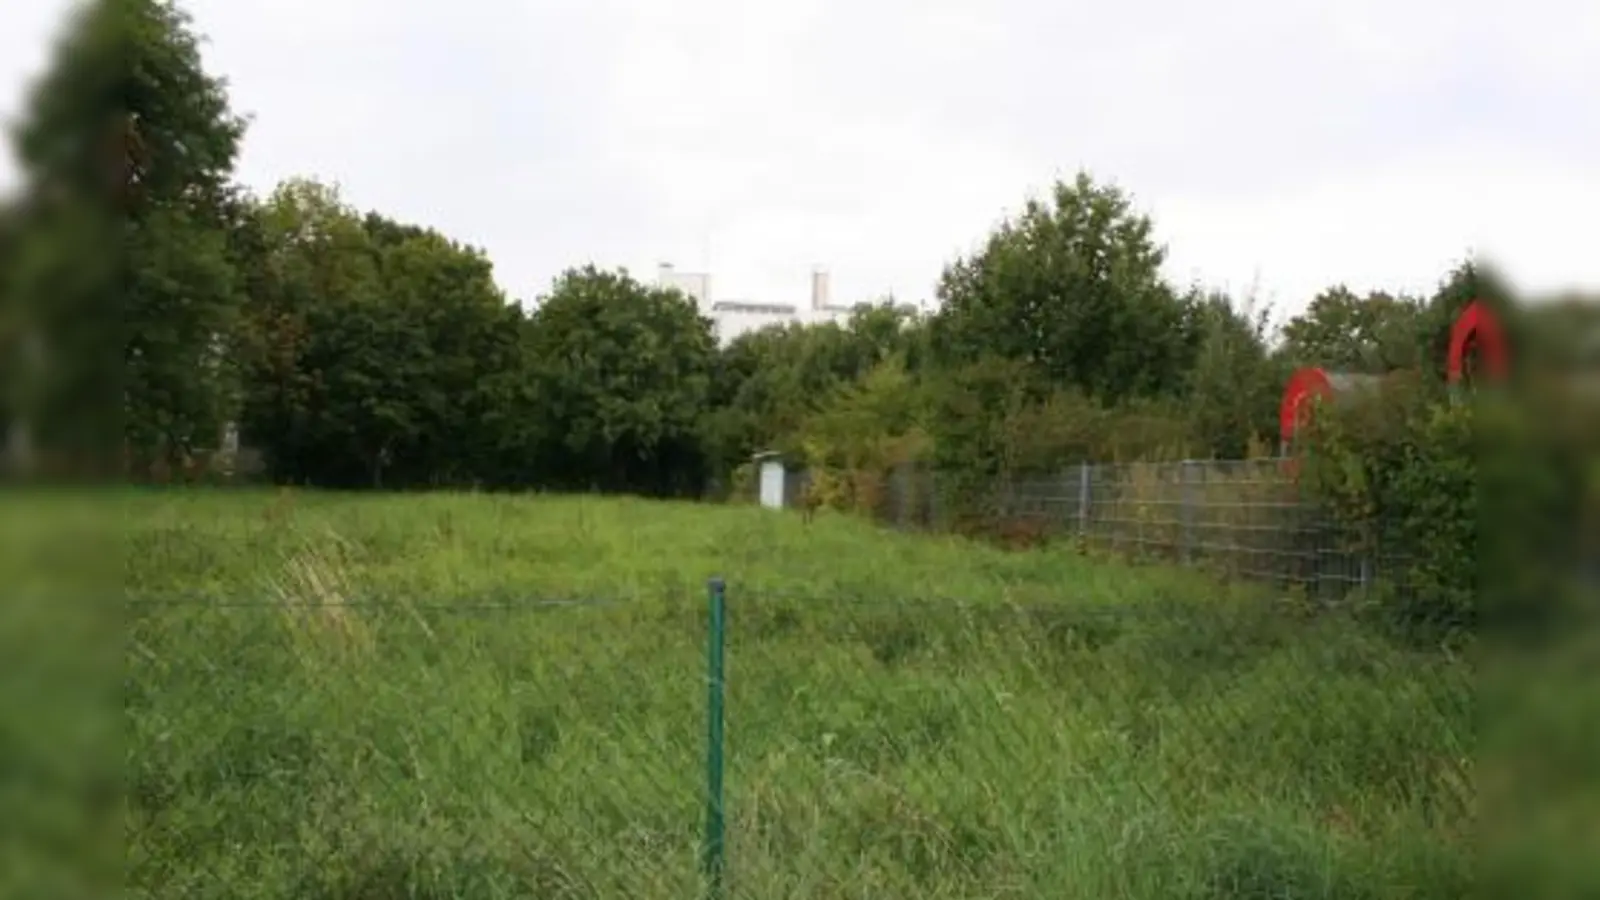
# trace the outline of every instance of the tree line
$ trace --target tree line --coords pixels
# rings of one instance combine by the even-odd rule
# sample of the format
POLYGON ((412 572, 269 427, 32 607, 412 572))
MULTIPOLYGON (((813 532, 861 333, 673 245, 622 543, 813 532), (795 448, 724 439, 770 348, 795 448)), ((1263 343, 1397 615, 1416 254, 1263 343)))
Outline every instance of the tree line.
POLYGON ((115 470, 133 478, 168 477, 217 447, 229 426, 262 455, 266 476, 281 483, 393 489, 438 486, 608 490, 691 497, 731 485, 753 453, 772 449, 817 466, 867 472, 914 460, 978 481, 1083 460, 1243 456, 1275 449, 1279 395, 1288 372, 1306 363, 1359 372, 1418 371, 1439 383, 1449 326, 1464 302, 1502 289, 1470 260, 1444 274, 1431 297, 1394 296, 1331 286, 1279 330, 1245 299, 1167 281, 1153 223, 1120 187, 1085 174, 1055 184, 942 271, 934 313, 912 313, 886 301, 861 306, 845 322, 767 327, 719 347, 711 322, 688 297, 615 270, 575 265, 527 303, 502 291, 486 253, 426 226, 355 208, 327 183, 295 178, 258 197, 235 180, 234 165, 247 130, 222 81, 202 68, 195 25, 177 5, 149 0, 99 0, 76 11, 11 137, 26 186, 0 209, 0 275, 8 301, 4 335, 12 377, 4 424, 45 448, 111 448, 115 470))

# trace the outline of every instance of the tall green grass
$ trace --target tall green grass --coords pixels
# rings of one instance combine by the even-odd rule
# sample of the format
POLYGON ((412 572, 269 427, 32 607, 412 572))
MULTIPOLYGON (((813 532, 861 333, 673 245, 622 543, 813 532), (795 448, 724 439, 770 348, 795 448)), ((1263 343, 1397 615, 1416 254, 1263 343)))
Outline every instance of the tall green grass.
POLYGON ((733 897, 1457 898, 1469 890, 1471 687, 1462 664, 1394 647, 1342 617, 1175 569, 1123 567, 1054 551, 1012 554, 952 539, 896 535, 826 514, 812 524, 760 510, 575 498, 160 492, 118 495, 126 516, 129 882, 136 896, 270 898, 695 897, 703 796, 705 578, 728 578, 728 886, 733 897))

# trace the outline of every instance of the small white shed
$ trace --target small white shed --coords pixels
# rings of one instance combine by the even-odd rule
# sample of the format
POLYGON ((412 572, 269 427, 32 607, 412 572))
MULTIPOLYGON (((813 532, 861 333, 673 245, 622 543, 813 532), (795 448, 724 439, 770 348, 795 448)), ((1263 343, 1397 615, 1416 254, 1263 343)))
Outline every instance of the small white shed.
POLYGON ((781 455, 775 452, 757 453, 752 459, 757 471, 759 505, 765 508, 780 509, 784 507, 786 469, 781 455))

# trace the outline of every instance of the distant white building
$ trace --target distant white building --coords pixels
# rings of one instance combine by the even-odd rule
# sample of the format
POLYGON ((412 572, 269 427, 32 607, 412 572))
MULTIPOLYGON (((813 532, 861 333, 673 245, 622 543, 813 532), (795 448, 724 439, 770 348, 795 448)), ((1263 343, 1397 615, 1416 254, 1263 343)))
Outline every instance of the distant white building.
POLYGON ((710 273, 679 272, 671 263, 662 262, 659 267, 658 282, 659 286, 676 288, 696 300, 702 312, 713 320, 719 342, 725 345, 740 335, 771 325, 793 322, 811 324, 829 321, 842 321, 861 304, 842 305, 831 302, 829 275, 824 269, 814 270, 811 275, 810 305, 803 309, 795 304, 763 302, 737 299, 716 300, 712 298, 710 273))
POLYGON ((666 288, 676 288, 695 300, 704 311, 710 305, 710 273, 679 272, 672 263, 662 261, 659 265, 658 278, 658 286, 666 288))

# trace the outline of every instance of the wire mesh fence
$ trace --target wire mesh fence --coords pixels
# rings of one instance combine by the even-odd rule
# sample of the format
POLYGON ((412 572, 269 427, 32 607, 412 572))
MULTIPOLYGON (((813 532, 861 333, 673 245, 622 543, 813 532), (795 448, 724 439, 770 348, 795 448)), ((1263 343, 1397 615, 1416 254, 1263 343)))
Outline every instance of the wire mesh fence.
POLYGON ((703 619, 697 609, 559 601, 358 602, 309 581, 305 599, 240 602, 201 599, 139 602, 131 615, 125 711, 130 725, 128 863, 133 897, 684 897, 700 890, 695 854, 703 792, 703 619))
POLYGON ((254 603, 203 598, 133 603, 128 644, 129 884, 135 897, 1017 897, 1462 896, 1471 866, 1471 685, 1466 667, 1448 656, 1404 652, 1347 619, 1222 592, 1202 606, 1152 595, 1139 605, 1081 590, 984 600, 860 592, 820 584, 786 591, 731 581, 720 604, 686 592, 626 603, 357 601, 308 579, 304 592, 254 603))
POLYGON ((1250 600, 1195 607, 1157 602, 1146 608, 1090 602, 1001 605, 901 598, 742 594, 730 587, 727 679, 730 897, 1239 897, 1462 896, 1471 882, 1470 683, 1465 669, 1445 659, 1417 662, 1335 618, 1305 620, 1250 600))
MULTIPOLYGON (((973 491, 956 486, 953 476, 908 465, 890 472, 870 505, 879 520, 905 530, 943 527, 963 515, 980 519, 1007 538, 1024 541, 1069 538, 1090 549, 1123 556, 1199 566, 1233 576, 1299 587, 1317 596, 1336 597, 1385 577, 1392 585, 1404 579, 1408 557, 1305 499, 1293 476, 1289 459, 1195 460, 1167 463, 1084 463, 1053 474, 1010 477, 973 491)), ((803 470, 793 473, 785 505, 797 505, 811 477, 803 470)))

